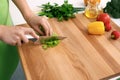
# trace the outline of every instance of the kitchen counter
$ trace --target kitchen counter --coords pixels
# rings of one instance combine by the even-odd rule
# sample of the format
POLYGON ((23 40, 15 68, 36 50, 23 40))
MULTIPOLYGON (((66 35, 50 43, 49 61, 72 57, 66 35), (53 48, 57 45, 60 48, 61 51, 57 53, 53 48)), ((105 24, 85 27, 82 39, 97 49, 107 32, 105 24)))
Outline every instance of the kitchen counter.
MULTIPOLYGON (((18 47, 21 61, 24 69, 27 80, 99 80, 109 76, 120 72, 120 39, 116 40, 112 40, 110 37, 111 31, 109 32, 105 32, 105 34, 103 35, 92 35, 88 34, 87 29, 87 24, 95 20, 93 19, 88 19, 82 14, 78 14, 77 13, 76 18, 68 20, 68 21, 59 22, 55 19, 48 19, 48 20, 56 33, 62 36, 66 36, 67 38, 62 41, 61 42, 59 45, 53 48, 50 48, 46 50, 42 49, 41 45, 36 45, 32 43, 24 44, 20 47, 18 47)), ((120 29, 115 23, 111 22, 112 28, 113 26, 112 30, 116 30, 120 31, 120 29)))

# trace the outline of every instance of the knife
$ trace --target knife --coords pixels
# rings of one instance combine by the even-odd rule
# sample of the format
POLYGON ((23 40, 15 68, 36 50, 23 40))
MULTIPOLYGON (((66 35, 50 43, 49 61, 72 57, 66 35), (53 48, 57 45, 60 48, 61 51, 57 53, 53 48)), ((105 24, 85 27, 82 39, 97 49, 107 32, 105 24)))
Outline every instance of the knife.
POLYGON ((42 39, 43 40, 48 39, 54 37, 58 39, 58 40, 62 40, 68 37, 58 36, 40 36, 40 38, 38 39, 35 38, 30 35, 26 35, 26 36, 28 39, 29 40, 36 43, 40 43, 42 39))

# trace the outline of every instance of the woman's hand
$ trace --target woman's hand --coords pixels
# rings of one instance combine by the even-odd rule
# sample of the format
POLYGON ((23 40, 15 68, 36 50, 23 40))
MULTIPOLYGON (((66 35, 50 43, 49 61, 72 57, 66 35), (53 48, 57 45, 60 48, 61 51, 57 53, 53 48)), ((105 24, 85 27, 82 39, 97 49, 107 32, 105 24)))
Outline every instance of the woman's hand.
POLYGON ((36 16, 32 11, 28 5, 26 1, 27 0, 13 0, 13 1, 18 8, 21 12, 23 16, 29 25, 36 31, 42 35, 46 35, 47 36, 52 35, 52 28, 51 28, 49 23, 48 22, 44 17, 36 16), (42 26, 45 32, 45 33, 42 32, 39 27, 42 26))
POLYGON ((27 20, 26 20, 29 25, 36 31, 42 35, 46 35, 47 36, 52 35, 53 31, 52 33, 52 28, 51 28, 49 23, 48 22, 46 18, 39 16, 33 15, 35 16, 33 16, 27 20), (40 29, 40 26, 43 27, 43 28, 45 32, 44 34, 40 29))
POLYGON ((11 27, 0 26, 0 40, 1 40, 6 43, 12 45, 16 45, 21 46, 22 42, 21 41, 25 42, 23 43, 28 43, 28 41, 29 41, 25 35, 25 34, 29 34, 38 39, 39 37, 39 36, 35 34, 34 30, 31 28, 27 28, 19 26, 11 27))

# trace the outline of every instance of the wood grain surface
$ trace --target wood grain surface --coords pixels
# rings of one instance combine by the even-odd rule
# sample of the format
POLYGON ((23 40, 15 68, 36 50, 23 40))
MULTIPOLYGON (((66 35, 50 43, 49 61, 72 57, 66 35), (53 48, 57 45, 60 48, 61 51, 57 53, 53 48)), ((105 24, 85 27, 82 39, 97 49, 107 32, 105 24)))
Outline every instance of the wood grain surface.
POLYGON ((42 49, 41 45, 35 45, 31 43, 25 44, 20 47, 18 47, 22 64, 26 75, 27 80, 99 80, 101 79, 120 72, 120 39, 116 40, 114 40, 110 39, 110 35, 112 30, 116 30, 120 31, 120 28, 112 22, 111 23, 112 27, 113 27, 111 31, 109 32, 105 32, 105 34, 103 35, 92 35, 88 34, 87 29, 87 24, 91 22, 96 20, 92 19, 88 19, 82 14, 78 14, 77 13, 76 18, 68 20, 68 21, 59 22, 55 19, 49 19, 50 24, 53 28, 54 32, 55 32, 61 36, 66 36, 67 38, 60 43, 57 47, 47 49, 47 50, 42 49))

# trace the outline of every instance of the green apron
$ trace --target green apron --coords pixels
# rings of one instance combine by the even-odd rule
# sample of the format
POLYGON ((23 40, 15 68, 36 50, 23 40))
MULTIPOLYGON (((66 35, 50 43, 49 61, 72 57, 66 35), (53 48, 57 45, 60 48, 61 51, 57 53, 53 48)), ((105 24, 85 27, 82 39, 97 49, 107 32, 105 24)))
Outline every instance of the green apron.
MULTIPOLYGON (((10 79, 18 64, 19 59, 17 47, 16 46, 12 46, 5 43, 1 41, 0 42, 0 80, 10 80, 10 79)), ((10 25, 8 26, 12 25, 12 23, 9 12, 9 5, 8 0, 0 0, 0 25, 10 25)))

